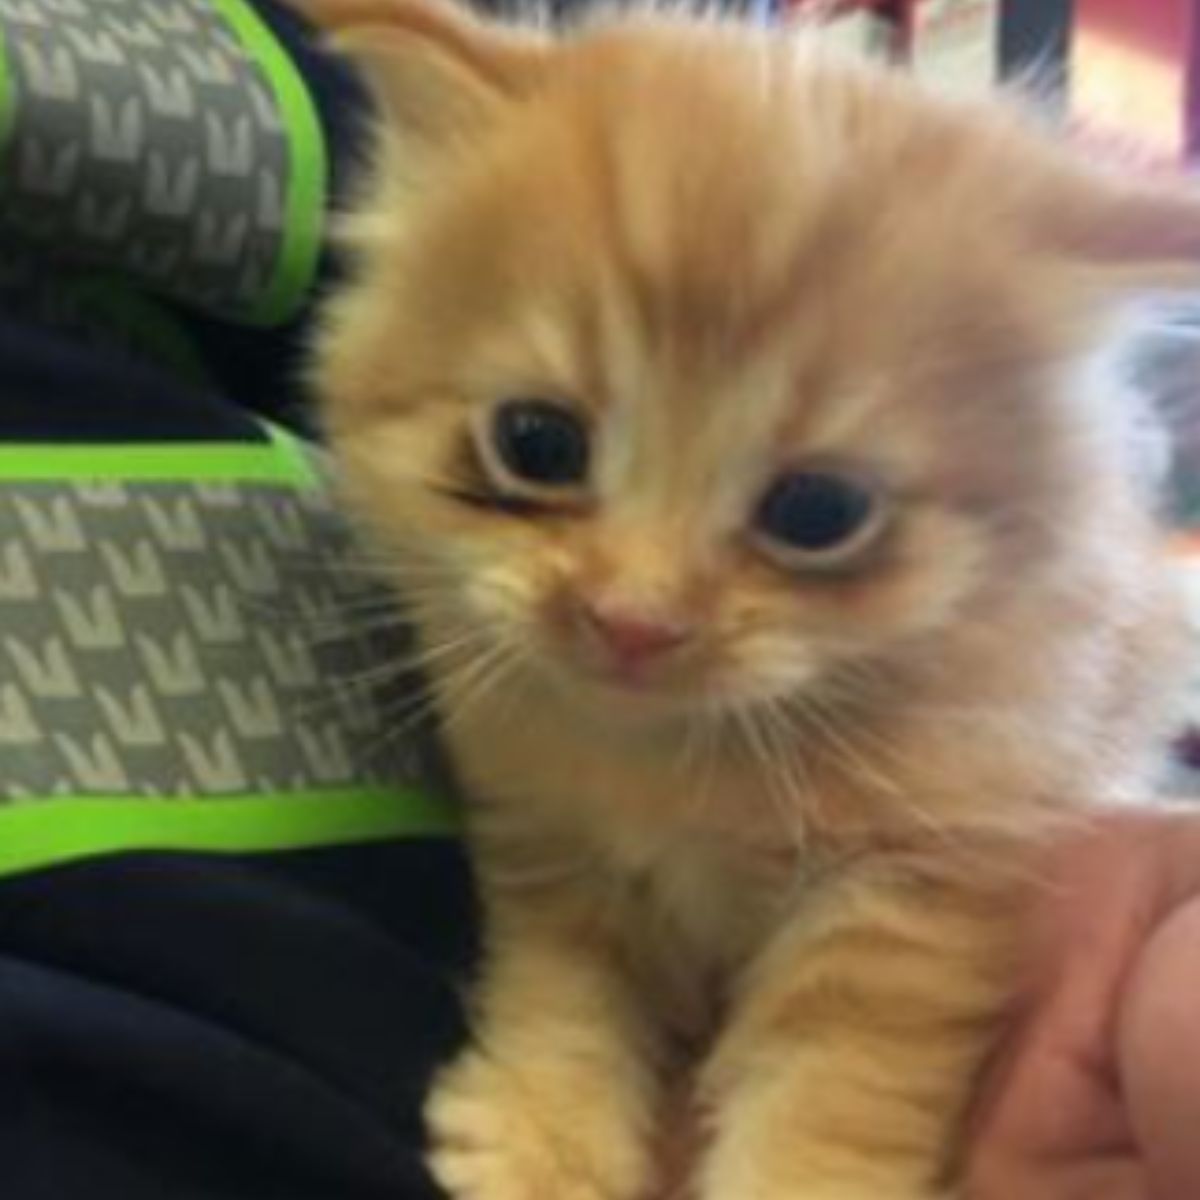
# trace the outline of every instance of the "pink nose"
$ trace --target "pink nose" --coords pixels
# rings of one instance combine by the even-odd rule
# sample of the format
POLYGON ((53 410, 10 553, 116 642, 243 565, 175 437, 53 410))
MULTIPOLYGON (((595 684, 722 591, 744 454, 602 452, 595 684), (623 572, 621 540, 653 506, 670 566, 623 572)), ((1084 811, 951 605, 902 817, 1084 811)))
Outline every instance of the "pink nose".
POLYGON ((689 640, 692 635, 692 628, 680 622, 621 608, 595 606, 584 604, 582 613, 585 624, 621 667, 637 668, 676 649, 689 640))

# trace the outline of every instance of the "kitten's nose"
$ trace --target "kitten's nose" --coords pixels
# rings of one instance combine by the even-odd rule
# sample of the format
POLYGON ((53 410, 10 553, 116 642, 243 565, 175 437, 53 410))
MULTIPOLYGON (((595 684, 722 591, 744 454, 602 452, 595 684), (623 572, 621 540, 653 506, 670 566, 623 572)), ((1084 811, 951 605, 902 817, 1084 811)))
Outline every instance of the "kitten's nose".
POLYGON ((678 648, 692 638, 693 628, 682 621, 623 607, 583 603, 582 610, 584 623, 595 638, 601 643, 621 668, 634 670, 678 648))

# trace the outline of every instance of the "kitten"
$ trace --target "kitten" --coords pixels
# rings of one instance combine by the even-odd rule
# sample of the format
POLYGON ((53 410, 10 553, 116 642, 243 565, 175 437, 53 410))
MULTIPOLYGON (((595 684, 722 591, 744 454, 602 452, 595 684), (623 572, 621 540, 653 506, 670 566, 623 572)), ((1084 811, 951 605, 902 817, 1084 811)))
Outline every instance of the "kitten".
POLYGON ((841 60, 804 40, 719 20, 628 12, 566 38, 490 25, 459 11, 405 0, 329 0, 321 16, 370 73, 381 104, 378 163, 348 228, 358 269, 329 309, 316 365, 331 436, 358 510, 396 559, 395 584, 411 608, 456 767, 472 799, 468 822, 488 924, 472 1046, 437 1081, 428 1109, 435 1174, 459 1200, 634 1200, 653 1187, 656 1137, 671 1081, 690 1065, 703 1142, 691 1181, 699 1200, 921 1200, 954 1193, 963 1112, 1013 989, 1012 943, 1034 846, 1083 803, 1141 788, 1180 647, 1157 534, 1128 460, 1126 411, 1100 351, 1134 293, 1186 283, 1200 249, 1200 208, 1189 198, 1091 174, 999 106, 935 99, 899 75, 841 60))

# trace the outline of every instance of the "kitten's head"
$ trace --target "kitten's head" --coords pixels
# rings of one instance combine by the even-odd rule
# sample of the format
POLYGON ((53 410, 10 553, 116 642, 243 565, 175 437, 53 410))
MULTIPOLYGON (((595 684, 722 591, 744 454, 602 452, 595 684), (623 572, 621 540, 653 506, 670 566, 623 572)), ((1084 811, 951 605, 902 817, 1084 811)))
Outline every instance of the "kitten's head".
POLYGON ((331 431, 356 498, 399 561, 398 576, 431 640, 513 657, 514 669, 611 709, 751 705, 785 700, 935 648, 1068 564, 1104 515, 1118 541, 1133 509, 1121 457, 1118 415, 1086 367, 1119 302, 1137 288, 1167 283, 1200 248, 1200 215, 1187 197, 1139 192, 1072 166, 1007 113, 931 99, 902 78, 847 63, 775 32, 676 18, 635 15, 562 41, 492 28, 445 9, 382 0, 333 0, 326 6, 348 49, 367 63, 380 100, 379 154, 370 189, 346 228, 358 245, 357 277, 332 306, 318 366, 331 431))

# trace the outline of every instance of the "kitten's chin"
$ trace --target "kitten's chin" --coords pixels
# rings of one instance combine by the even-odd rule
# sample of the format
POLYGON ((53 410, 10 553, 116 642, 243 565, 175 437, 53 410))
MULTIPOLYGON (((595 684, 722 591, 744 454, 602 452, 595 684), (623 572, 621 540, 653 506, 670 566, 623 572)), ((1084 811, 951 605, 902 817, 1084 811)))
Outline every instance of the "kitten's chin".
POLYGON ((714 671, 692 670, 673 670, 632 672, 555 658, 545 660, 543 673, 552 700, 586 712, 592 718, 606 725, 653 724, 692 721, 699 717, 711 717, 716 713, 778 702, 780 697, 749 686, 747 682, 728 679, 714 671))
POLYGON ((550 653, 537 656, 531 664, 539 680, 547 702, 585 711, 590 715, 606 722, 641 721, 685 716, 704 706, 705 694, 702 685, 693 679, 685 679, 677 672, 624 671, 590 662, 584 663, 569 656, 550 653))

